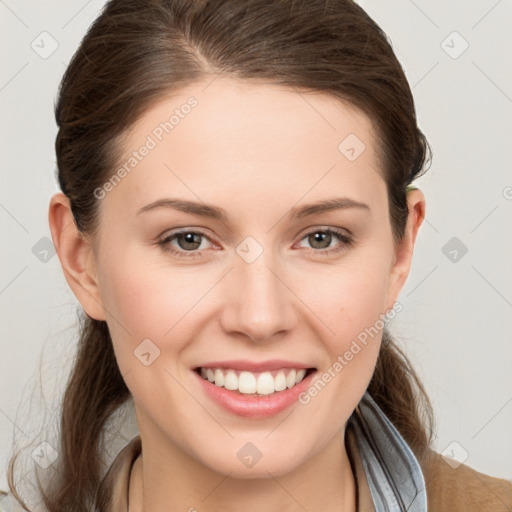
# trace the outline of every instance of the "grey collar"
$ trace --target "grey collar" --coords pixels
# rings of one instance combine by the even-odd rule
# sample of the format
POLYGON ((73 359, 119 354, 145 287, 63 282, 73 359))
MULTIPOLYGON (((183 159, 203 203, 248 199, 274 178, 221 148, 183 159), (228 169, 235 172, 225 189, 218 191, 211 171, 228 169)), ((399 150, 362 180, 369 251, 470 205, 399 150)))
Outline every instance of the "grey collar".
POLYGON ((350 418, 347 427, 353 428, 372 497, 374 502, 376 512, 427 512, 427 499, 425 482, 419 462, 404 439, 369 394, 367 391, 359 403, 359 413, 355 412, 350 418))

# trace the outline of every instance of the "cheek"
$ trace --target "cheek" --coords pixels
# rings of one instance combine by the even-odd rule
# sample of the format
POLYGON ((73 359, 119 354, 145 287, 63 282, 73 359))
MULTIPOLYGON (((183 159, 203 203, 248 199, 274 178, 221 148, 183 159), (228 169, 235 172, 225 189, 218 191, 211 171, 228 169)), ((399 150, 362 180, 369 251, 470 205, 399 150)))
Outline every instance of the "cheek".
POLYGON ((354 257, 353 261, 348 259, 339 265, 314 272, 304 272, 300 280, 300 287, 297 292, 301 299, 319 318, 325 329, 324 339, 332 339, 334 346, 354 336, 366 328, 372 327, 385 311, 389 276, 387 262, 374 258, 354 257))
POLYGON ((190 342, 191 334, 191 322, 194 312, 192 308, 206 292, 197 283, 198 278, 178 270, 174 272, 160 268, 154 268, 149 265, 131 265, 129 260, 125 259, 124 263, 117 265, 105 265, 104 272, 108 272, 108 282, 105 282, 103 299, 108 312, 108 324, 119 369, 139 408, 145 409, 147 414, 152 415, 163 405, 167 408, 177 408, 188 399, 180 386, 173 386, 173 376, 180 382, 187 382, 186 370, 180 366, 181 354, 190 342), (195 286, 183 286, 187 283, 195 286))
POLYGON ((143 259, 125 257, 122 261, 118 262, 104 258, 101 271, 102 279, 102 298, 107 314, 109 328, 120 367, 129 368, 133 363, 135 349, 145 340, 151 340, 161 351, 163 355, 171 357, 183 348, 180 344, 180 340, 187 340, 182 331, 189 319, 186 315, 206 291, 194 276, 186 270, 179 269, 172 273, 167 269, 158 268, 140 263, 143 259))
MULTIPOLYGON (((356 406, 371 380, 379 352, 384 322, 388 277, 388 261, 368 256, 368 258, 358 257, 356 262, 349 262, 330 271, 328 276, 309 276, 301 286, 301 291, 313 310, 317 312, 322 324, 321 337, 322 343, 328 354, 316 379, 300 400, 301 404, 311 408, 310 420, 312 428, 316 423, 315 417, 322 418, 334 415, 340 418, 348 418, 356 406)), ((339 427, 332 424, 333 433, 339 427)))
POLYGON ((340 425, 336 420, 324 425, 323 418, 340 418, 346 420, 360 401, 372 377, 379 351, 382 337, 383 317, 387 286, 385 265, 358 258, 357 264, 337 268, 322 279, 308 277, 301 288, 302 293, 306 294, 307 290, 317 290, 305 297, 321 320, 321 342, 327 353, 320 370, 308 389, 299 398, 299 402, 308 412, 305 416, 305 425, 312 431, 323 428, 326 437, 334 436, 340 425))
POLYGON ((160 337, 172 327, 194 304, 208 289, 209 283, 197 278, 200 273, 191 266, 179 266, 167 260, 158 253, 129 240, 122 240, 126 248, 122 255, 116 254, 115 244, 110 244, 112 250, 105 250, 100 271, 101 279, 102 297, 109 312, 123 322, 134 336, 155 336, 160 337))
POLYGON ((321 326, 318 332, 327 355, 321 371, 318 377, 323 381, 312 387, 302 403, 307 404, 311 399, 313 410, 319 413, 327 415, 334 410, 341 417, 347 417, 356 405, 370 382, 379 352, 384 324, 390 261, 382 257, 383 251, 368 246, 368 250, 345 260, 339 266, 333 267, 328 272, 309 274, 301 283, 300 294, 304 301, 320 319, 321 326), (316 400, 317 393, 322 395, 322 400, 316 400))

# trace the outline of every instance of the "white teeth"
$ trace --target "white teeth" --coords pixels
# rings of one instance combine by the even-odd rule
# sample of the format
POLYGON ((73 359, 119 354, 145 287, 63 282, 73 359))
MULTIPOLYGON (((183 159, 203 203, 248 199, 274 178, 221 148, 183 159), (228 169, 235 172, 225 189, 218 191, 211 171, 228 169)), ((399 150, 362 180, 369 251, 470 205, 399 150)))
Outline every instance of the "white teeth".
POLYGON ((238 383, 238 378, 236 374, 233 370, 228 370, 225 377, 224 382, 224 387, 229 390, 237 390, 239 382, 238 383))
POLYGON ((223 386, 224 384, 224 376, 221 370, 220 369, 216 369, 214 374, 215 378, 215 385, 218 386, 223 386))
POLYGON ((258 376, 256 386, 256 392, 259 394, 269 394, 275 392, 274 385, 274 379, 271 374, 272 373, 267 372, 263 372, 258 376))
POLYGON ((267 395, 290 388, 301 382, 304 378, 306 374, 306 369, 302 368, 301 369, 279 370, 277 373, 268 371, 260 373, 254 373, 246 371, 236 371, 232 369, 212 368, 201 368, 200 373, 202 377, 217 386, 233 391, 237 390, 243 394, 254 394, 267 395))
POLYGON ((239 384, 238 388, 241 393, 247 394, 251 394, 256 392, 256 380, 255 376, 251 373, 246 371, 242 371, 239 376, 239 384))
POLYGON ((296 372, 293 368, 289 373, 286 378, 286 384, 288 388, 290 388, 294 386, 296 382, 296 372))
POLYGON ((296 384, 302 381, 306 373, 306 371, 305 369, 301 369, 296 372, 296 376, 295 381, 296 384))
POLYGON ((286 389, 286 377, 284 371, 280 371, 276 376, 274 379, 274 385, 275 391, 282 391, 282 390, 286 389))

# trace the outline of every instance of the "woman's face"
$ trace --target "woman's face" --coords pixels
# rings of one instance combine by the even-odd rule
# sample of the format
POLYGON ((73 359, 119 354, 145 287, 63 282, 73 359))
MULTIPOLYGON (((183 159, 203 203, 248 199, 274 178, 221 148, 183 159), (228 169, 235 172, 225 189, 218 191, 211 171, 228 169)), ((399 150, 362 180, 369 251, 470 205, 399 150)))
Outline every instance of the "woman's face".
POLYGON ((383 316, 393 306, 410 266, 410 253, 402 257, 393 244, 386 187, 377 153, 377 141, 368 117, 328 95, 307 93, 279 86, 220 78, 182 89, 147 111, 127 135, 117 177, 94 193, 99 197, 100 229, 94 240, 95 265, 91 272, 98 291, 94 302, 82 301, 91 315, 108 322, 120 370, 133 396, 143 445, 179 453, 185 459, 225 474, 246 478, 288 472, 331 448, 369 384, 379 350, 383 316), (242 392, 219 386, 200 377, 200 368, 210 368, 217 384, 242 388, 242 392), (295 387, 292 369, 316 369, 295 387), (311 208, 313 204, 336 200, 343 208, 311 208), (267 396, 253 396, 253 378, 267 396))

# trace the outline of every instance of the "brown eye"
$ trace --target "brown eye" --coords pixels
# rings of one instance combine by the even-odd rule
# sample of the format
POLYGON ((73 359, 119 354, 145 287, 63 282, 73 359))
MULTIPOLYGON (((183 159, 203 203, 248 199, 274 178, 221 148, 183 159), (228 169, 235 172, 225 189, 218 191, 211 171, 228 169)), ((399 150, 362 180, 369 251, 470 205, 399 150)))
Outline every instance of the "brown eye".
POLYGON ((313 248, 318 249, 324 249, 329 247, 332 239, 332 235, 329 232, 319 231, 308 235, 308 240, 313 248))
POLYGON ((306 240, 311 247, 305 247, 306 251, 316 255, 329 255, 346 249, 354 245, 354 241, 351 237, 340 231, 333 229, 317 229, 306 234, 301 240, 306 240), (340 242, 338 246, 330 247, 334 239, 335 242, 337 238, 340 242))
POLYGON ((202 234, 193 232, 185 232, 183 233, 179 233, 174 236, 178 243, 179 247, 184 250, 193 250, 198 249, 201 244, 201 239, 203 236, 202 234))
POLYGON ((206 248, 201 246, 203 239, 210 241, 209 239, 204 233, 188 230, 190 231, 185 231, 177 232, 166 235, 160 240, 158 241, 158 245, 165 251, 169 252, 178 256, 189 257, 203 256, 203 250, 201 250, 206 248))

